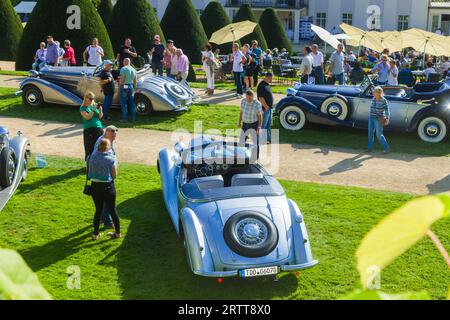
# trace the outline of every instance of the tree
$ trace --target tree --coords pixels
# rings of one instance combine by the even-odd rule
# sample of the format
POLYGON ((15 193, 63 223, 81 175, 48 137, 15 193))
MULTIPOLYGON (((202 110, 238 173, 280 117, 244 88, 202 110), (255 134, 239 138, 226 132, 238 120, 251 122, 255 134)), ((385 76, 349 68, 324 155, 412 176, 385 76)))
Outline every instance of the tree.
MULTIPOLYGON (((200 18, 207 37, 209 40, 213 33, 218 30, 231 23, 231 21, 228 16, 220 2, 212 1, 207 5, 202 14, 200 18)), ((229 53, 232 51, 232 43, 226 43, 228 44, 218 45, 212 44, 214 48, 218 48, 222 51, 220 52, 229 53)))
POLYGON ((23 30, 21 22, 18 16, 14 10, 13 6, 10 1, 0 1, 0 30, 3 30, 0 34, 0 60, 8 60, 13 61, 15 60, 18 47, 23 30))
POLYGON ((113 43, 114 50, 118 51, 124 42, 124 39, 128 37, 132 39, 132 44, 136 49, 139 55, 145 57, 152 43, 153 36, 157 34, 161 36, 161 40, 164 41, 164 36, 157 19, 154 10, 146 0, 118 0, 114 7, 110 22, 108 26, 109 33, 113 43))
POLYGON ((28 70, 33 60, 33 58, 40 41, 44 41, 48 35, 51 35, 63 45, 63 41, 67 39, 70 40, 75 51, 77 63, 80 64, 83 62, 83 52, 92 41, 93 37, 97 37, 105 53, 105 58, 113 59, 113 52, 110 40, 105 25, 96 10, 91 0, 39 0, 36 5, 30 17, 24 30, 22 38, 20 42, 16 63, 16 70, 28 70), (76 21, 72 19, 74 13, 67 13, 67 8, 72 5, 77 5, 80 9, 80 28, 77 28, 76 21))
POLYGON ((193 5, 191 0, 171 0, 168 5, 161 21, 161 26, 167 39, 172 39, 176 47, 182 48, 184 52, 189 58, 192 64, 201 64, 201 53, 204 49, 204 46, 208 43, 208 39, 206 35, 199 17, 193 5))
POLYGON ((112 0, 101 0, 101 1, 97 7, 97 10, 105 25, 107 26, 110 20, 113 10, 113 5, 111 1, 112 0))
MULTIPOLYGON (((251 44, 251 40, 257 40, 261 48, 265 51, 268 47, 264 35, 259 24, 257 25, 252 33, 242 38, 241 39, 241 43, 246 44, 251 44)), ((253 13, 249 4, 243 4, 239 9, 233 21, 234 22, 239 22, 243 21, 248 20, 258 23, 255 17, 253 13)))
POLYGON ((290 53, 292 53, 292 45, 286 34, 281 21, 279 17, 273 8, 266 8, 262 14, 259 21, 259 24, 267 42, 267 45, 271 48, 278 48, 280 49, 285 48, 290 53))

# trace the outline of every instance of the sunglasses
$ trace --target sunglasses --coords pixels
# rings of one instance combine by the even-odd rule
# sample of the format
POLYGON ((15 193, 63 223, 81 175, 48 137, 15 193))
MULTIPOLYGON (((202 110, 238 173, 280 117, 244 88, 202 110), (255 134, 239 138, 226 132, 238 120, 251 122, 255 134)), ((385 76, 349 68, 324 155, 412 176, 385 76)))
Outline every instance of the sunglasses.
POLYGON ((95 100, 95 98, 88 98, 89 101, 91 101, 95 100))

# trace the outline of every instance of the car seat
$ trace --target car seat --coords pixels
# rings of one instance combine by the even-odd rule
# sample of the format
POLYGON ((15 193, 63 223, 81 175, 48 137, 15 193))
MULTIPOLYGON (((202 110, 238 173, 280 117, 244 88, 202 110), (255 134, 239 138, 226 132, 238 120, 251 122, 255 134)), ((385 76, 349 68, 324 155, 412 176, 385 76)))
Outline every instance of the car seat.
POLYGON ((257 173, 255 174, 235 174, 232 178, 231 182, 231 186, 247 186, 258 185, 262 185, 266 184, 264 177, 261 173, 257 173))
POLYGON ((196 185, 197 186, 199 190, 213 189, 222 188, 224 187, 224 180, 222 176, 223 175, 214 175, 216 176, 211 176, 195 178, 196 179, 191 180, 191 183, 196 185))

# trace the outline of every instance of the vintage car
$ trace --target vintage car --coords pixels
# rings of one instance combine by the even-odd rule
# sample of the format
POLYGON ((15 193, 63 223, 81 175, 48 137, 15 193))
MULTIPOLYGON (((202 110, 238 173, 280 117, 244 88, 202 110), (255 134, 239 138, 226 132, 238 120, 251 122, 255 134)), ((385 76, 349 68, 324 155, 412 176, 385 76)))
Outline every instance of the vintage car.
MULTIPOLYGON (((99 82, 100 80, 99 76, 103 68, 103 64, 96 67, 58 67, 46 66, 38 72, 30 69, 29 76, 20 83, 20 91, 25 105, 35 107, 42 105, 44 102, 65 105, 80 106, 84 95, 87 90, 94 92, 97 98, 102 100, 103 96, 99 82)), ((187 84, 182 84, 175 80, 167 77, 158 76, 154 76, 149 65, 145 65, 142 69, 138 70, 137 75, 137 89, 135 95, 135 101, 136 111, 138 115, 147 115, 157 111, 184 111, 192 104, 195 94, 187 84)), ((113 106, 120 107, 120 93, 117 88, 113 102, 113 106)), ((116 79, 119 72, 114 69, 113 74, 116 79)))
POLYGON ((10 138, 8 129, 0 126, 0 211, 2 210, 13 194, 21 182, 26 179, 28 170, 27 163, 30 152, 28 139, 23 136, 21 132, 18 132, 16 136, 10 138))
MULTIPOLYGON (((276 107, 276 113, 278 113, 281 126, 288 130, 301 130, 307 122, 331 125, 340 125, 358 128, 367 128, 373 89, 374 85, 372 76, 367 76, 360 86, 344 86, 296 84, 295 88, 288 89, 288 95, 279 102, 276 107)), ((384 86, 385 96, 389 103, 391 116, 390 123, 386 129, 407 132, 416 132, 421 140, 437 144, 445 139, 450 128, 450 83, 439 82, 437 83, 418 83, 413 88, 398 86, 384 86)))
POLYGON ((166 207, 176 231, 183 242, 187 263, 194 274, 207 277, 235 277, 272 276, 280 272, 289 272, 313 267, 319 262, 313 259, 306 227, 302 213, 295 202, 287 198, 284 190, 277 180, 253 159, 255 148, 250 145, 242 146, 232 142, 215 141, 205 136, 192 140, 187 148, 181 143, 177 143, 173 149, 161 149, 157 162, 162 184, 162 190, 166 207))

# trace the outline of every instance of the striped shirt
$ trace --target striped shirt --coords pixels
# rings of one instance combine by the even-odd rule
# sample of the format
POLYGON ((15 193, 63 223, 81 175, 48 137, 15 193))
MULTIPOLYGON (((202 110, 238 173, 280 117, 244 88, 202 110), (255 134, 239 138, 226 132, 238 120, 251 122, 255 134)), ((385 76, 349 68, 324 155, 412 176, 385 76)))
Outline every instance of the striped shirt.
POLYGON ((373 117, 384 117, 388 118, 390 117, 390 113, 389 109, 388 102, 383 96, 380 100, 373 99, 371 104, 370 111, 370 116, 373 117))
POLYGON ((257 100, 255 99, 251 102, 250 103, 245 99, 243 99, 241 103, 242 117, 242 121, 245 123, 254 123, 258 121, 258 115, 263 113, 262 112, 262 107, 261 103, 257 100))

